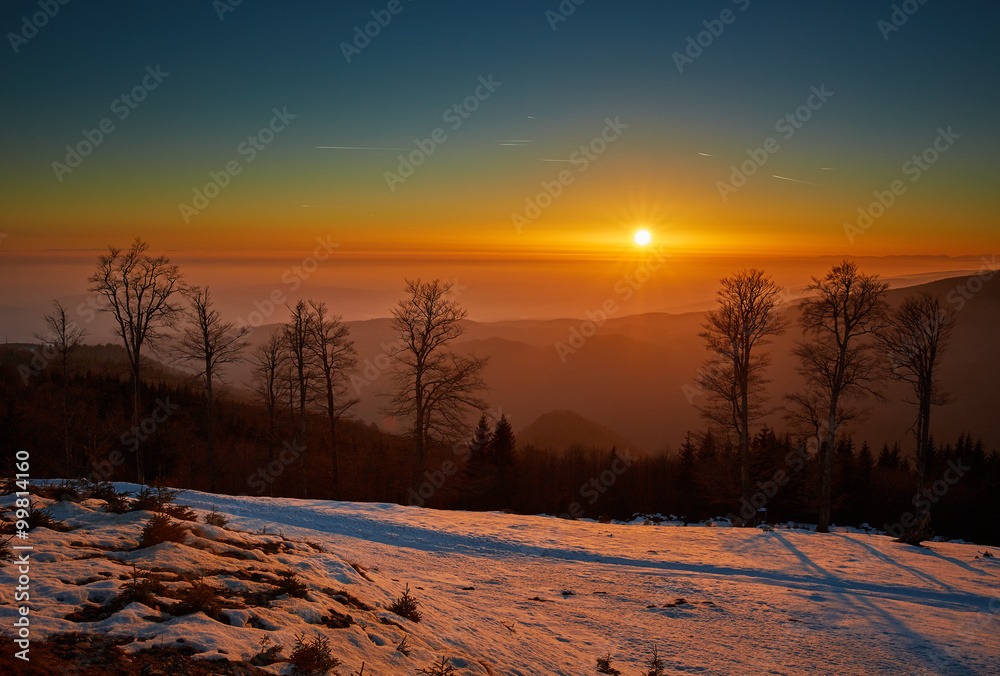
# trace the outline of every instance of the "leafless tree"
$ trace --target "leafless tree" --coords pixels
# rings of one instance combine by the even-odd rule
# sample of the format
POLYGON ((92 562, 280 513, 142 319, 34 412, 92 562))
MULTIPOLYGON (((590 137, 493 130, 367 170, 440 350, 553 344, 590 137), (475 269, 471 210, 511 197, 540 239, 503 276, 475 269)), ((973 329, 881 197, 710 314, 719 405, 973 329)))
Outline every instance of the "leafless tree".
MULTIPOLYGON (((141 358, 144 347, 164 337, 164 330, 173 326, 182 309, 177 294, 186 288, 178 266, 171 264, 166 256, 153 256, 148 253, 149 244, 137 237, 127 251, 110 245, 108 252, 99 257, 96 271, 88 279, 90 291, 99 295, 103 301, 102 311, 110 312, 115 319, 115 332, 122 340, 130 364, 133 395, 133 424, 138 424, 140 413, 141 358)), ((144 475, 141 448, 135 450, 138 482, 144 483, 144 475)))
POLYGON ((236 323, 223 321, 221 314, 216 310, 208 287, 202 289, 194 286, 188 293, 190 304, 188 315, 189 319, 174 350, 179 360, 192 363, 200 370, 198 374, 205 388, 206 401, 209 488, 210 492, 216 492, 217 474, 214 426, 214 394, 213 385, 226 365, 240 362, 243 352, 249 344, 245 339, 251 329, 247 326, 237 328, 236 323))
MULTIPOLYGON (((262 344, 255 349, 250 357, 251 367, 251 386, 266 411, 268 418, 268 431, 267 454, 268 466, 274 459, 274 452, 277 444, 276 423, 278 413, 282 410, 284 393, 286 386, 282 376, 286 365, 287 355, 281 333, 276 331, 262 344)), ((273 482, 269 482, 270 493, 273 497, 273 482)))
POLYGON ((802 301, 800 321, 806 340, 797 342, 793 352, 800 361, 799 371, 806 381, 806 392, 788 396, 792 406, 791 419, 809 417, 816 426, 816 438, 821 453, 822 473, 818 531, 828 532, 831 515, 832 466, 837 429, 842 422, 856 417, 861 412, 847 405, 850 401, 872 396, 882 398, 879 388, 886 375, 885 362, 877 338, 887 323, 888 306, 884 299, 889 284, 879 281, 878 275, 862 275, 855 263, 845 259, 831 269, 823 279, 814 278, 805 292, 815 294, 802 301))
POLYGON ((63 439, 65 458, 65 479, 72 479, 72 449, 70 429, 69 372, 69 362, 71 355, 82 343, 87 334, 86 330, 67 317, 65 309, 57 299, 53 304, 53 310, 43 318, 48 329, 45 335, 36 334, 36 338, 42 343, 45 351, 58 355, 60 366, 61 411, 63 426, 63 439))
MULTIPOLYGON (((305 301, 299 300, 291 310, 292 316, 283 328, 283 340, 288 356, 291 384, 294 389, 290 399, 298 396, 297 404, 293 404, 293 411, 296 407, 301 444, 306 445, 307 413, 310 385, 313 376, 311 356, 309 347, 312 317, 309 307, 305 301)), ((308 497, 308 475, 306 457, 303 454, 301 467, 302 489, 302 498, 308 497)))
POLYGON ((470 410, 484 410, 486 404, 475 395, 485 388, 482 373, 487 363, 487 358, 455 355, 448 345, 463 334, 461 323, 468 315, 452 294, 452 283, 438 280, 426 283, 406 280, 406 298, 399 301, 393 311, 392 328, 399 333, 404 347, 393 354, 394 369, 392 374, 395 390, 387 411, 391 415, 412 420, 412 434, 415 446, 415 479, 422 475, 427 447, 432 440, 453 438, 466 425, 465 417, 470 410))
POLYGON ((331 458, 332 462, 331 479, 333 494, 339 496, 339 472, 337 446, 337 422, 359 403, 360 399, 349 395, 349 374, 356 368, 357 362, 356 352, 349 328, 343 324, 340 316, 331 316, 326 304, 309 301, 308 341, 307 347, 317 372, 320 392, 330 427, 331 458))
POLYGON ((942 389, 936 377, 936 369, 953 331, 954 321, 952 313, 942 306, 940 298, 925 291, 907 298, 890 314, 888 326, 882 336, 893 378, 909 383, 916 399, 917 415, 915 434, 917 442, 916 464, 917 468, 917 491, 925 488, 928 459, 930 452, 930 425, 931 409, 933 405, 942 405, 948 402, 948 395, 942 389))
POLYGON ((721 280, 722 287, 718 293, 718 308, 707 313, 701 336, 711 354, 699 383, 710 395, 709 404, 700 408, 704 416, 727 432, 734 432, 739 444, 742 494, 746 504, 750 504, 752 487, 750 464, 750 425, 774 411, 766 407, 765 385, 769 382, 764 373, 770 362, 770 355, 758 349, 770 343, 770 337, 782 333, 787 327, 787 319, 778 312, 782 288, 760 269, 742 271, 721 280))

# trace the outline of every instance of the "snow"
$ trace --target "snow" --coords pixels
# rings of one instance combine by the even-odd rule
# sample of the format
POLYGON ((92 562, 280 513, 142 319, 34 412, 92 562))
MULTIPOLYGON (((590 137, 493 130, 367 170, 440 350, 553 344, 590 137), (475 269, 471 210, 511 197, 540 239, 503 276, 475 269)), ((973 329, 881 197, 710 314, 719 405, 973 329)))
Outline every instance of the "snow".
MULTIPOLYGON (((177 501, 203 515, 213 509, 230 517, 227 530, 198 523, 184 543, 166 543, 135 552, 105 550, 134 547, 149 513, 105 514, 96 500, 53 505, 54 516, 77 528, 64 534, 40 528, 32 531, 32 636, 35 641, 56 632, 89 631, 136 638, 127 651, 154 645, 188 645, 207 658, 248 659, 259 652, 262 636, 290 651, 298 633, 327 635, 346 675, 365 663, 367 672, 383 676, 411 675, 444 654, 462 674, 506 676, 595 674, 596 658, 610 652, 613 666, 631 676, 640 672, 654 645, 671 673, 730 674, 1000 674, 1000 559, 980 557, 989 547, 938 541, 917 549, 856 528, 821 535, 790 523, 771 530, 685 526, 675 521, 604 524, 542 516, 438 511, 406 506, 227 496, 187 491, 177 501), (273 579, 292 569, 310 590, 305 598, 278 597, 269 608, 226 609, 229 626, 200 613, 175 618, 135 602, 102 621, 80 623, 62 619, 85 602, 110 601, 135 564, 235 589, 271 588, 265 582, 231 577, 235 571, 256 571, 273 579), (408 584, 424 618, 416 624, 386 610, 408 584), (350 615, 358 624, 334 630, 316 622, 331 610, 350 615), (373 608, 370 612, 339 604, 330 594, 342 588, 373 608), (275 555, 242 548, 257 543, 285 546, 275 555), (413 652, 408 658, 394 649, 406 635, 413 652), (244 551, 254 558, 233 558, 244 551)), ((0 626, 10 626, 16 611, 11 598, 17 570, 8 564, 0 575, 0 626)), ((272 673, 289 673, 287 663, 267 667, 272 673)), ((188 583, 173 580, 164 586, 178 590, 188 583)))

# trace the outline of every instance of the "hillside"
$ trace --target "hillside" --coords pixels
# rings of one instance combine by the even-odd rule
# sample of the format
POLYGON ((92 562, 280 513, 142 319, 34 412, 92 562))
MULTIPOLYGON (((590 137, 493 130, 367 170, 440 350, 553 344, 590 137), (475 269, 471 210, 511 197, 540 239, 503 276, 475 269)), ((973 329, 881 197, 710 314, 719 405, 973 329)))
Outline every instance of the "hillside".
MULTIPOLYGON (((655 647, 670 673, 739 674, 996 674, 1000 643, 993 625, 1000 558, 981 558, 989 548, 937 541, 922 549, 893 543, 887 536, 842 531, 824 535, 792 527, 770 531, 662 523, 602 524, 537 516, 437 511, 390 505, 225 496, 188 492, 177 501, 204 515, 213 508, 232 519, 226 529, 198 523, 182 541, 137 548, 141 528, 150 513, 105 514, 99 500, 54 503, 52 514, 76 530, 64 534, 41 527, 31 531, 32 639, 36 657, 42 640, 64 631, 102 635, 100 643, 119 643, 116 669, 131 663, 138 651, 151 650, 160 657, 248 661, 269 646, 282 645, 287 659, 299 633, 308 641, 324 636, 343 665, 333 673, 352 674, 364 663, 366 676, 404 676, 447 657, 459 676, 578 676, 595 672, 596 659, 607 654, 624 674, 637 674, 655 647), (114 602, 133 574, 132 564, 161 586, 127 605, 114 602), (419 603, 420 623, 404 619, 387 608, 408 587, 419 603), (210 585, 219 607, 190 596, 192 582, 210 585), (406 637, 410 655, 396 649, 406 637), (284 580, 289 572, 304 588, 284 580)), ((278 661, 253 671, 212 670, 216 673, 290 674, 290 664, 278 661)), ((9 590, 15 585, 15 567, 3 567, 0 583, 9 590)), ((0 616, 8 627, 17 611, 5 598, 0 616)), ((87 641, 66 652, 81 661, 87 641)), ((0 499, 10 509, 13 495, 0 499)))
MULTIPOLYGON (((704 313, 657 313, 611 317, 573 352, 560 355, 556 344, 570 345, 571 336, 584 324, 580 319, 529 320, 488 323, 468 322, 460 345, 466 350, 490 356, 486 377, 489 405, 506 413, 516 428, 524 427, 551 410, 568 410, 650 451, 679 446, 686 432, 705 427, 696 406, 704 400, 696 385, 698 369, 707 356, 699 336, 704 313)), ((991 348, 1000 342, 1000 285, 995 277, 967 299, 959 291, 969 278, 959 277, 889 291, 888 300, 896 304, 909 294, 925 290, 940 295, 955 312, 956 330, 941 363, 941 381, 953 400, 932 413, 932 434, 939 439, 953 439, 965 431, 982 437, 988 448, 1000 447, 1000 428, 982 424, 991 418, 1000 400, 1000 351, 991 348)), ((394 339, 388 319, 349 323, 358 348, 364 382, 358 415, 368 421, 382 421, 379 393, 388 387, 384 366, 385 347, 394 339)), ((870 416, 849 426, 858 443, 867 439, 873 446, 900 441, 906 449, 915 413, 912 406, 903 402, 908 390, 897 382, 888 386, 886 403, 871 402, 870 416)), ((769 347, 773 355, 770 390, 774 406, 782 405, 782 395, 802 386, 791 350, 800 333, 794 323, 799 315, 793 304, 786 311, 794 326, 769 347)), ((786 425, 780 415, 772 415, 766 422, 781 429, 786 425)))
MULTIPOLYGON (((490 389, 484 395, 491 409, 503 411, 521 431, 550 411, 569 411, 606 430, 599 438, 624 439, 649 452, 680 446, 686 432, 705 428, 697 406, 705 399, 695 383, 706 354, 699 333, 704 316, 701 311, 678 314, 655 312, 610 317, 581 343, 573 338, 583 328, 590 332, 581 319, 524 320, 493 322, 465 322, 465 333, 456 344, 459 349, 491 357, 484 377, 490 389)), ((1000 340, 1000 286, 995 277, 975 293, 960 291, 970 278, 957 277, 889 290, 888 299, 895 304, 911 293, 925 290, 940 295, 955 312, 956 330, 941 363, 941 384, 952 394, 950 403, 932 411, 932 433, 937 439, 953 440, 965 431, 983 439, 988 448, 1000 448, 1000 427, 982 424, 992 417, 1000 400, 1000 352, 993 348, 1000 340)), ((392 352, 395 339, 389 318, 347 322, 358 352, 359 370, 353 393, 362 399, 354 412, 362 421, 378 424, 391 431, 382 411, 389 386, 387 354, 392 352)), ((915 416, 905 387, 895 382, 887 388, 888 402, 870 402, 870 416, 847 427, 858 443, 866 440, 876 448, 899 441, 907 452, 911 446, 909 432, 915 416)), ((770 345, 773 360, 769 390, 775 408, 783 403, 782 395, 802 386, 796 361, 789 355, 801 332, 795 326, 770 345)), ((226 369, 225 381, 238 391, 249 379, 250 366, 244 362, 226 369)), ((565 447, 578 440, 571 435, 547 433, 531 443, 565 447)), ((262 343, 278 326, 271 324, 254 329, 251 342, 262 343)), ((786 426, 779 413, 766 419, 766 423, 781 430, 786 426)), ((786 310, 793 324, 799 314, 792 303, 786 310)), ((177 376, 174 369, 157 367, 158 371, 177 376)), ((895 279, 895 285, 906 284, 906 279, 895 279)))
POLYGON ((518 442, 521 447, 529 445, 561 452, 572 446, 587 448, 608 449, 615 447, 622 451, 627 451, 633 454, 640 454, 644 451, 633 442, 600 425, 594 423, 571 411, 562 410, 545 413, 524 428, 516 431, 518 442))

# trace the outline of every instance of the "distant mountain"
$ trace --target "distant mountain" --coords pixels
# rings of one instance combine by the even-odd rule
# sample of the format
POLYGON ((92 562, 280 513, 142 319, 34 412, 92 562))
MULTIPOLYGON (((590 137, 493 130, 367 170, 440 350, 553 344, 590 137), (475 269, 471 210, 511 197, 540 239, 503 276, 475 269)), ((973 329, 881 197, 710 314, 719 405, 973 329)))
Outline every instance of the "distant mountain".
MULTIPOLYGON (((491 358, 483 378, 490 388, 483 395, 490 409, 506 414, 519 434, 519 443, 564 446, 582 439, 569 433, 579 425, 588 431, 581 441, 590 445, 630 445, 653 453, 666 446, 675 449, 684 441, 685 432, 703 430, 706 424, 697 407, 707 399, 697 388, 698 370, 707 357, 700 333, 704 312, 626 314, 624 309, 596 326, 583 319, 517 320, 497 322, 463 322, 465 332, 454 348, 491 358), (579 420, 545 419, 550 412, 579 416, 579 420)), ((932 410, 931 431, 937 443, 953 442, 962 431, 982 438, 989 448, 1000 448, 1000 427, 992 423, 1000 402, 1000 274, 988 281, 972 274, 889 290, 888 299, 893 305, 918 290, 937 294, 954 314, 957 328, 941 362, 940 378, 952 401, 932 410)), ((350 392, 362 400, 354 412, 359 419, 393 429, 383 413, 390 384, 388 355, 397 339, 387 318, 347 322, 358 352, 359 370, 350 392)), ((886 390, 888 401, 866 403, 870 415, 844 428, 859 443, 866 440, 873 446, 899 441, 908 453, 912 448, 915 412, 907 386, 892 382, 886 390)), ((792 327, 767 347, 773 358, 768 389, 773 407, 782 406, 784 395, 803 387, 792 352, 794 341, 801 338, 796 300, 784 308, 792 327)), ((250 375, 246 362, 225 369, 225 379, 234 389, 245 385, 250 375)), ((256 328, 249 340, 259 345, 278 327, 274 323, 256 328)), ((778 412, 763 422, 782 431, 788 427, 778 412)))
POLYGON ((615 445, 619 450, 636 454, 644 452, 637 445, 609 428, 594 422, 572 411, 566 410, 547 412, 516 433, 519 449, 529 445, 561 452, 575 445, 590 448, 608 449, 615 445))

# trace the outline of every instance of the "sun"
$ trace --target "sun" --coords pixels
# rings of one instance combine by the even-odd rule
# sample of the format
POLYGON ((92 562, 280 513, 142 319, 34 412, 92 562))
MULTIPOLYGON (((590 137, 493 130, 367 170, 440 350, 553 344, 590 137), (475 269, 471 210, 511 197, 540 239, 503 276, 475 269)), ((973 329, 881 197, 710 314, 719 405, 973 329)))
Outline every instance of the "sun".
POLYGON ((646 246, 650 243, 652 239, 652 235, 648 230, 644 229, 640 229, 634 233, 634 239, 635 243, 639 246, 646 246))

